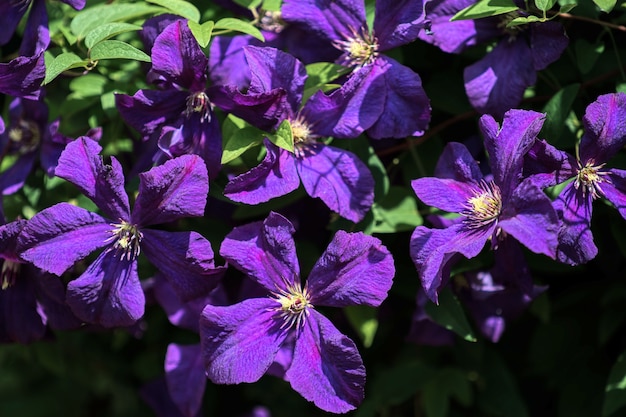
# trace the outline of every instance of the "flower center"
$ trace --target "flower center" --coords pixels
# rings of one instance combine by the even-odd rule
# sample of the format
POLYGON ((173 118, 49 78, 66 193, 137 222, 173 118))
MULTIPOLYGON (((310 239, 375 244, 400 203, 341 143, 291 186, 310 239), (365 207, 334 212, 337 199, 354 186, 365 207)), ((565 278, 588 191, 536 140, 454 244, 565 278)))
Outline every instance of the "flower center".
POLYGON ((294 153, 299 157, 303 157, 309 149, 307 145, 314 143, 318 136, 313 133, 309 124, 305 121, 303 117, 299 117, 288 121, 291 127, 294 146, 294 153))
POLYGON ((264 30, 275 33, 279 33, 283 31, 286 26, 286 22, 282 18, 282 13, 279 11, 264 11, 262 16, 258 24, 261 29, 264 30))
POLYGON ((526 30, 528 26, 527 24, 517 25, 506 27, 510 22, 519 17, 522 17, 518 11, 511 12, 499 15, 499 22, 497 25, 498 28, 502 30, 503 34, 508 35, 509 37, 509 41, 514 41, 517 35, 526 30))
POLYGON ((10 128, 8 135, 10 142, 10 148, 12 153, 25 154, 29 153, 37 149, 40 143, 41 136, 38 124, 31 120, 20 119, 16 125, 10 128))
POLYGON ((600 186, 600 183, 606 181, 601 177, 607 174, 607 172, 598 171, 606 164, 594 165, 595 161, 591 158, 584 167, 578 161, 578 172, 574 184, 575 189, 578 190, 582 185, 583 194, 590 193, 593 199, 596 199, 604 194, 600 186))
POLYGON ((211 113, 213 106, 205 92, 195 92, 189 96, 186 101, 186 108, 184 113, 188 118, 194 113, 200 113, 201 122, 207 122, 207 123, 211 121, 211 113))
POLYGON ((471 228, 479 228, 488 225, 497 219, 501 212, 502 208, 502 203, 501 192, 498 186, 492 181, 488 182, 481 180, 474 192, 473 196, 468 199, 463 211, 460 214, 466 217, 463 222, 471 228))
POLYGON ((5 259, 1 269, 0 276, 1 289, 5 290, 9 288, 14 285, 20 270, 20 263, 8 260, 5 259))
POLYGON ((345 40, 335 40, 332 45, 344 53, 339 59, 342 65, 350 67, 361 67, 371 63, 375 60, 378 55, 378 47, 377 40, 373 35, 367 34, 363 34, 364 30, 358 32, 353 30, 352 36, 348 36, 345 40))
POLYGON ((135 225, 122 221, 118 224, 110 224, 115 228, 109 232, 111 232, 113 236, 108 241, 115 241, 113 247, 120 255, 120 259, 126 257, 127 260, 134 260, 140 255, 140 243, 143 237, 143 235, 135 225))
POLYGON ((281 305, 273 310, 280 312, 280 317, 284 320, 281 328, 291 328, 295 325, 299 328, 303 326, 304 320, 309 314, 308 308, 313 308, 313 306, 310 302, 310 296, 306 287, 303 289, 297 284, 287 284, 287 290, 279 289, 277 293, 273 293, 274 297, 274 300, 281 305))

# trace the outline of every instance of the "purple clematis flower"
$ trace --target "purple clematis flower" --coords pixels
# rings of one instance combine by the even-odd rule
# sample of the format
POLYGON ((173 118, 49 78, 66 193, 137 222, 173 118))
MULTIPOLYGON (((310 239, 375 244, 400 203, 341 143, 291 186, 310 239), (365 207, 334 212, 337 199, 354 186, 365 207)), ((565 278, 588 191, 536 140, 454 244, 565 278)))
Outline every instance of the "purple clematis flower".
POLYGON ((151 54, 152 60, 152 67, 148 74, 148 80, 158 86, 159 90, 140 90, 133 96, 121 94, 116 95, 116 105, 123 119, 131 126, 142 134, 144 140, 154 140, 158 145, 158 150, 154 158, 159 163, 169 158, 187 154, 198 154, 206 161, 210 178, 216 177, 221 167, 222 144, 219 123, 213 112, 213 104, 210 98, 212 93, 206 86, 207 76, 208 60, 188 27, 186 20, 178 19, 166 27, 155 39, 151 54))
MULTIPOLYGON (((235 201, 251 204, 257 204, 288 193, 298 188, 301 181, 310 196, 320 198, 329 208, 345 218, 357 222, 363 218, 373 203, 374 193, 374 180, 366 165, 353 153, 323 143, 317 140, 329 131, 328 126, 317 111, 319 107, 314 96, 301 108, 306 72, 304 66, 292 56, 273 48, 250 47, 245 47, 245 54, 253 76, 250 87, 245 95, 233 90, 235 96, 256 100, 278 90, 286 92, 285 100, 272 114, 275 128, 285 120, 289 122, 293 135, 294 153, 278 147, 265 139, 267 153, 260 165, 233 179, 225 186, 224 195, 235 201)), ((242 115, 254 125, 261 127, 265 125, 266 116, 248 112, 242 115)))
POLYGON ((495 39, 499 39, 495 48, 482 59, 466 68, 464 72, 465 88, 470 102, 474 108, 480 112, 500 117, 508 110, 517 106, 522 99, 526 88, 535 84, 537 71, 541 70, 558 59, 567 46, 569 41, 561 24, 556 22, 538 22, 506 28, 507 23, 517 17, 527 16, 527 12, 519 11, 487 18, 472 20, 449 21, 451 17, 464 8, 475 3, 475 0, 433 0, 426 4, 426 16, 431 22, 431 31, 419 33, 419 38, 435 45, 447 53, 459 53, 468 47, 495 39))
POLYGON ((343 53, 336 62, 352 69, 351 78, 356 87, 348 100, 338 95, 327 97, 328 105, 324 117, 337 133, 330 136, 341 136, 349 129, 356 136, 365 130, 371 138, 378 139, 391 137, 398 138, 422 135, 430 120, 430 102, 423 89, 420 77, 414 71, 381 53, 416 40, 420 31, 429 23, 425 20, 424 3, 420 0, 377 0, 373 30, 368 29, 363 1, 341 0, 285 0, 282 7, 282 16, 285 21, 299 24, 313 32, 314 36, 327 40, 343 53), (339 104, 334 99, 341 99, 339 104))
POLYGON ((423 226, 416 227, 411 239, 411 255, 419 273, 425 292, 430 299, 437 303, 437 293, 445 284, 449 275, 451 264, 458 255, 470 258, 477 256, 487 241, 491 240, 491 248, 496 248, 500 241, 510 236, 534 252, 544 254, 554 258, 556 254, 558 219, 549 199, 537 185, 522 178, 523 158, 534 143, 543 123, 544 115, 533 111, 511 110, 506 113, 501 128, 491 116, 485 115, 480 120, 480 126, 483 133, 494 179, 484 178, 477 164, 463 144, 449 143, 444 150, 438 165, 438 170, 443 178, 420 178, 413 181, 412 185, 418 197, 426 204, 446 211, 461 214, 461 220, 444 229, 429 229, 423 226))
POLYGON ((525 171, 535 183, 542 187, 551 186, 573 180, 563 188, 553 204, 563 223, 559 233, 559 243, 556 257, 562 262, 574 265, 585 263, 594 258, 598 251, 590 228, 593 201, 601 197, 606 198, 615 206, 622 217, 626 218, 626 170, 604 168, 606 164, 626 143, 626 93, 601 95, 587 107, 583 120, 584 131, 576 157, 555 148, 544 141, 537 142, 527 155, 525 171))
MULTIPOLYGON (((42 99, 38 100, 16 99, 12 100, 9 109, 9 125, 5 132, 0 134, 0 154, 4 157, 8 155, 17 156, 16 160, 11 167, 4 171, 0 177, 0 188, 5 196, 20 190, 38 158, 41 166, 48 176, 54 176, 54 171, 61 153, 69 142, 74 140, 58 132, 60 119, 48 124, 48 108, 42 99)), ((98 128, 88 131, 87 136, 95 140, 100 140, 102 130, 98 128)))
POLYGON ((235 228, 224 240, 219 253, 232 264, 267 289, 267 297, 249 299, 228 307, 205 306, 200 322, 201 340, 207 375, 214 383, 231 384, 256 381, 268 371, 281 348, 291 335, 295 338, 291 362, 284 376, 294 390, 323 410, 340 413, 354 409, 362 400, 365 380, 365 369, 354 342, 338 331, 332 323, 316 310, 316 306, 342 307, 352 305, 378 306, 386 298, 395 271, 391 255, 378 239, 359 233, 338 232, 312 270, 304 287, 300 281, 299 267, 292 236, 294 229, 291 223, 279 214, 271 213, 266 220, 235 228))
POLYGON ((18 235, 26 224, 26 220, 17 220, 0 227, 0 342, 11 342, 28 343, 42 339, 45 335, 48 327, 60 330, 66 330, 79 327, 80 322, 71 312, 65 301, 65 289, 60 279, 53 275, 45 273, 19 258, 16 248, 18 235))
POLYGON ((137 258, 141 251, 169 280, 182 299, 190 299, 205 290, 215 286, 224 269, 213 265, 213 253, 209 242, 196 232, 171 232, 147 229, 150 225, 166 223, 185 217, 203 215, 208 191, 208 180, 206 168, 201 158, 194 155, 181 156, 140 175, 139 192, 132 213, 123 187, 124 179, 121 166, 115 158, 111 158, 111 165, 104 165, 100 155, 101 147, 89 138, 80 138, 68 145, 59 160, 56 175, 73 183, 103 211, 102 216, 67 203, 60 203, 42 211, 29 220, 19 238, 19 251, 23 259, 48 272, 60 275, 70 268, 74 263, 100 248, 104 249, 83 274, 68 284, 67 301, 76 315, 87 322, 100 324, 106 327, 131 325, 143 315, 145 299, 137 272, 137 258))

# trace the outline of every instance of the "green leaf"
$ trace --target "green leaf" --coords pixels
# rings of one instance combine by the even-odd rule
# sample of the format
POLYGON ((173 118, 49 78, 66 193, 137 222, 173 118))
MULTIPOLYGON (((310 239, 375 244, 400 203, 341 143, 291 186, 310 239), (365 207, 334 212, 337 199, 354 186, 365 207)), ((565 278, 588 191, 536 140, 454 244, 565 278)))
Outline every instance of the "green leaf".
POLYGON ((282 0, 264 0, 262 5, 262 9, 266 11, 280 11, 281 9, 282 4, 282 0))
POLYGON ((599 41, 593 44, 583 38, 581 38, 576 40, 574 45, 577 65, 582 74, 587 74, 592 70, 598 59, 605 49, 605 44, 599 41))
POLYGON ((477 390, 477 400, 485 410, 487 415, 513 417, 528 417, 529 415, 524 399, 520 392, 514 377, 508 368, 506 363, 499 355, 497 350, 493 349, 489 349, 484 355, 484 363, 481 370, 481 374, 484 379, 484 383, 481 390, 477 390))
POLYGON ((230 114, 225 120, 222 127, 224 142, 224 147, 221 164, 225 164, 232 161, 251 148, 261 144, 266 133, 248 124, 243 120, 230 114))
POLYGON ((422 224, 423 220, 418 211, 417 204, 413 192, 409 188, 396 186, 392 186, 388 193, 382 201, 373 205, 372 209, 374 217, 374 225, 371 233, 394 233, 404 231, 411 231, 416 227, 422 224))
POLYGON ((549 10, 556 4, 556 0, 535 0, 535 4, 539 10, 545 11, 549 10))
POLYGON ((239 32, 250 35, 264 42, 265 40, 261 32, 256 27, 249 23, 239 19, 231 18, 223 18, 216 22, 214 29, 219 29, 228 30, 232 31, 239 32))
POLYGON ((235 3, 243 7, 250 9, 255 9, 262 4, 262 0, 234 0, 235 3))
POLYGON ((147 62, 151 62, 151 58, 142 51, 125 42, 114 40, 106 40, 95 45, 90 51, 90 57, 92 60, 115 59, 128 59, 147 62))
POLYGON ((570 4, 565 4, 560 6, 560 8, 559 12, 562 13, 566 13, 570 11, 578 5, 576 3, 572 3, 570 4))
POLYGON ((378 326, 377 311, 375 308, 358 305, 353 306, 349 306, 344 309, 348 319, 355 330, 358 332, 364 346, 367 348, 372 345, 378 326))
POLYGON ((88 32, 85 38, 85 46, 90 49, 99 42, 110 38, 122 33, 141 30, 141 26, 131 24, 122 22, 114 22, 99 26, 88 32))
POLYGON ((457 13, 450 19, 451 21, 460 20, 466 20, 475 19, 493 16, 507 13, 519 10, 519 8, 514 4, 512 0, 481 0, 476 3, 465 8, 457 13))
POLYGON ((104 92, 104 87, 109 80, 108 78, 98 74, 90 73, 71 80, 69 87, 72 92, 68 98, 82 99, 83 98, 101 96, 104 92))
POLYGON ((611 415, 616 411, 626 406, 626 352, 623 352, 619 357, 611 369, 605 389, 605 394, 602 412, 602 417, 607 417, 611 415))
POLYGON ((452 294, 451 290, 446 288, 439 295, 439 305, 428 302, 425 308, 427 313, 433 321, 449 330, 453 331, 466 340, 472 342, 476 342, 477 340, 468 322, 464 311, 456 297, 452 294))
POLYGON ((154 15, 166 11, 163 8, 149 5, 144 3, 120 3, 116 2, 115 4, 103 4, 87 8, 77 13, 75 17, 71 20, 70 28, 77 38, 81 39, 85 37, 87 33, 99 26, 109 23, 119 21, 126 21, 138 18, 147 15, 154 15))
POLYGON ((49 83, 62 73, 62 72, 73 68, 84 67, 89 64, 89 60, 84 60, 76 54, 70 52, 66 52, 59 55, 53 59, 50 63, 46 63, 46 75, 43 83, 44 85, 49 83))
POLYGON ((543 109, 547 116, 541 132, 541 136, 546 138, 551 144, 557 143, 562 134, 566 119, 579 90, 580 84, 572 84, 558 91, 546 104, 543 109))
POLYGON ((149 3, 156 4, 165 8, 169 11, 174 14, 185 18, 191 21, 198 23, 200 19, 200 13, 198 9, 192 4, 186 1, 182 0, 145 0, 149 3))
POLYGON ((294 152, 294 144, 293 133, 291 125, 288 120, 283 120, 278 128, 274 134, 268 135, 268 139, 273 143, 278 146, 292 153, 294 152))
POLYGON ((444 368, 439 371, 431 381, 425 386, 422 394, 423 402, 426 413, 429 417, 445 417, 448 415, 450 399, 454 397, 462 404, 466 406, 470 406, 472 399, 472 387, 465 372, 460 369, 448 368, 444 368))
POLYGON ((210 41, 215 23, 212 21, 208 21, 202 24, 199 24, 193 21, 189 20, 188 22, 188 26, 194 36, 201 47, 203 48, 207 47, 210 41))
POLYGON ((616 0, 593 0, 594 3, 603 11, 607 13, 611 12, 615 6, 616 4, 616 0))
POLYGON ((320 62, 307 65, 306 69, 308 77, 305 83, 302 103, 304 103, 316 92, 320 90, 325 91, 330 90, 328 89, 339 87, 338 85, 328 83, 336 79, 347 72, 349 70, 344 66, 335 64, 333 63, 320 62))
POLYGON ((545 20, 543 19, 533 15, 530 16, 524 17, 518 17, 512 20, 507 23, 506 27, 512 27, 516 26, 523 25, 535 22, 541 22, 545 20))

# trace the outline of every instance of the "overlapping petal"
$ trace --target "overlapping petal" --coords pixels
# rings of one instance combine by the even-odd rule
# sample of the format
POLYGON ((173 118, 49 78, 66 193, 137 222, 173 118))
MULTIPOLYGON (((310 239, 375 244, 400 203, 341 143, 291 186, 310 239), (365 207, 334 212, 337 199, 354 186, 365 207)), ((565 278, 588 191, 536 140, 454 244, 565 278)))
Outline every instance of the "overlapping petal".
POLYGON ((376 307, 386 298, 388 291, 391 287, 395 271, 393 257, 377 238, 359 233, 348 233, 340 230, 335 235, 325 251, 312 269, 307 284, 314 305, 326 305, 340 307, 351 305, 366 305, 376 307))
POLYGON ((626 144, 626 124, 622 121, 626 120, 626 93, 617 93, 615 94, 608 94, 599 96, 596 100, 587 107, 583 121, 585 129, 580 145, 580 160, 584 166, 587 162, 592 161, 596 164, 606 162, 626 144))
POLYGON ((203 216, 209 187, 208 173, 204 161, 198 155, 183 155, 168 161, 140 175, 139 193, 132 212, 132 220, 134 224, 143 226, 170 222, 184 217, 197 216, 203 216))
POLYGON ((274 309, 280 305, 270 298, 255 298, 246 300, 233 306, 221 307, 207 305, 203 311, 200 320, 200 328, 202 349, 207 377, 215 383, 228 384, 235 384, 245 382, 255 382, 268 370, 288 333, 287 329, 280 329, 283 322, 274 309))
POLYGON ((299 284, 299 266, 295 248, 295 244, 292 235, 295 231, 291 223, 285 218, 279 214, 271 212, 263 222, 257 222, 234 228, 226 237, 221 246, 220 253, 229 263, 249 276, 270 291, 281 289, 287 290, 286 284, 299 284))
POLYGON ((168 389, 171 398, 177 406, 183 415, 191 417, 195 416, 201 408, 206 383, 200 345, 183 345, 172 343, 168 345, 165 361, 165 376, 168 389))
POLYGON ((105 327, 130 326, 143 316, 145 305, 145 297, 138 277, 136 261, 122 257, 114 250, 104 250, 80 277, 70 282, 67 288, 67 301, 75 315, 86 322, 99 324, 105 327))
POLYGON ((342 0, 285 0, 281 8, 282 16, 287 22, 296 22, 304 25, 317 36, 331 40, 344 39, 353 35, 352 31, 357 31, 361 29, 367 30, 364 2, 360 1, 342 0))
POLYGON ((417 39, 418 35, 427 25, 425 18, 425 2, 421 0, 377 0, 376 5, 374 25, 373 31, 378 39, 379 48, 382 52, 411 42, 417 39))
POLYGON ((294 390, 323 410, 336 413, 344 413, 354 409, 360 404, 364 397, 365 371, 361 358, 353 341, 338 331, 332 323, 317 311, 313 310, 296 339, 292 363, 285 375, 285 379, 289 382, 294 390))
POLYGON ((374 180, 367 166, 355 155, 347 151, 321 144, 312 144, 304 151, 306 155, 295 159, 297 170, 303 185, 308 194, 312 197, 320 198, 329 208, 344 217, 355 222, 361 221, 373 204, 374 194, 374 180))

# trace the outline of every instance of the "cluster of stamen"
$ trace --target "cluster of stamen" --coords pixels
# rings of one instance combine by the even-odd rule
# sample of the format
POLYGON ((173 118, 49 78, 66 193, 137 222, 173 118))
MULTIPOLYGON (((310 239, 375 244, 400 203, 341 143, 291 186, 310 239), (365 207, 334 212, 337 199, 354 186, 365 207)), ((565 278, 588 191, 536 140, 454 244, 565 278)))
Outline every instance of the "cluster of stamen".
POLYGON ((351 36, 347 36, 345 40, 335 40, 332 45, 344 53, 340 59, 342 64, 349 67, 361 67, 369 64, 373 62, 379 54, 377 39, 372 35, 363 30, 359 31, 353 30, 351 36))
POLYGON ((19 273, 21 264, 10 260, 4 260, 1 270, 0 275, 1 290, 5 290, 9 288, 14 285, 17 277, 19 273))
POLYGON ((279 11, 264 11, 263 14, 258 23, 258 25, 261 29, 275 33, 281 33, 286 26, 286 22, 282 18, 282 13, 279 11))
POLYGON ((601 177, 608 173, 599 170, 606 164, 594 165, 595 161, 592 159, 587 162, 584 168, 579 160, 578 163, 578 172, 574 182, 575 189, 578 190, 582 185, 583 193, 585 194, 589 193, 592 197, 592 199, 596 199, 605 194, 604 193, 599 184, 605 180, 601 177))
POLYGON ((294 152, 296 156, 301 157, 305 156, 309 149, 308 145, 314 143, 318 136, 312 133, 311 126, 301 117, 288 121, 291 127, 294 147, 294 152))
POLYGON ((309 308, 314 308, 310 301, 310 296, 306 287, 302 289, 299 284, 286 284, 287 289, 278 289, 278 292, 272 293, 274 297, 273 299, 281 305, 273 310, 279 312, 283 322, 281 329, 285 328, 289 329, 295 326, 300 329, 304 324, 304 321, 309 314, 309 308))
POLYGON ((31 152, 35 150, 39 147, 41 139, 40 131, 38 126, 34 121, 28 120, 20 119, 16 125, 10 128, 8 135, 10 141, 10 145, 11 152, 23 155, 31 152))
POLYGON ((21 10, 25 10, 30 4, 32 0, 9 0, 10 5, 16 8, 21 11, 21 10))
POLYGON ((483 227, 497 221, 502 209, 502 201, 501 192, 498 186, 492 181, 488 182, 481 180, 474 191, 473 196, 468 199, 461 214, 466 218, 463 221, 468 227, 473 229, 483 227))
POLYGON ((122 220, 120 224, 110 224, 115 228, 111 230, 112 236, 107 240, 113 242, 114 242, 113 247, 119 255, 120 259, 126 258, 129 261, 137 258, 140 253, 140 243, 143 237, 143 235, 135 225, 126 222, 122 220))
POLYGON ((205 92, 202 91, 190 94, 186 101, 186 108, 184 112, 185 116, 189 118, 193 113, 200 113, 201 122, 207 122, 207 123, 211 121, 211 113, 213 106, 205 92))

